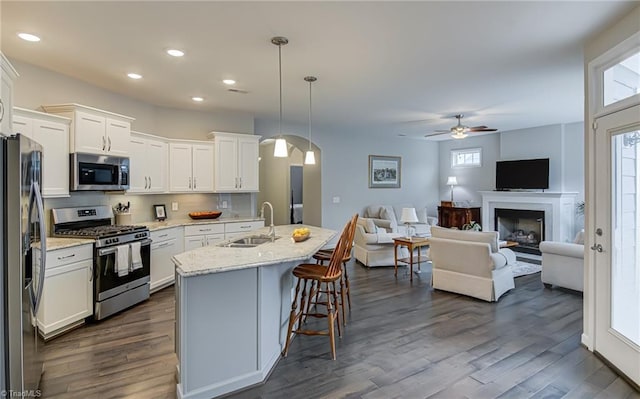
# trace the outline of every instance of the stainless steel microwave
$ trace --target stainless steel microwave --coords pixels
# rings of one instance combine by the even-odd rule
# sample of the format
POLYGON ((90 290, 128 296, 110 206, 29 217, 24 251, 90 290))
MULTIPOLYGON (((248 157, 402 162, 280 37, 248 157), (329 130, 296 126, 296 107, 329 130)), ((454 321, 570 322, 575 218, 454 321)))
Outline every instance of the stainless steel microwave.
POLYGON ((124 190, 129 189, 129 158, 102 155, 79 153, 74 153, 70 155, 70 189, 73 191, 101 191, 124 190))

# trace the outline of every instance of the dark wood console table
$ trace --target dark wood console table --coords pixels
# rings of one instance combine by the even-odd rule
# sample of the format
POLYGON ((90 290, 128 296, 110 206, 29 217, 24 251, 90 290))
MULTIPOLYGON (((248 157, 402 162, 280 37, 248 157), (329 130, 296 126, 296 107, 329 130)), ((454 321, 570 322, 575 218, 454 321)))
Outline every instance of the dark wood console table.
POLYGON ((438 226, 450 228, 455 227, 461 229, 463 225, 474 221, 481 225, 481 207, 454 207, 438 206, 438 226))

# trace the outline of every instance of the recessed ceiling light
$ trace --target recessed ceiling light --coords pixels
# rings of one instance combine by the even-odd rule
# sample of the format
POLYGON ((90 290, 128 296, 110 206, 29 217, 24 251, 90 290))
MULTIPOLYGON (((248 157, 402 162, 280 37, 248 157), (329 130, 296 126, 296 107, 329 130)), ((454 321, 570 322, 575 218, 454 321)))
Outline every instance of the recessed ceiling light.
POLYGON ((235 80, 231 79, 224 79, 222 82, 227 85, 233 85, 237 82, 235 80))
POLYGON ((22 39, 26 41, 33 42, 38 42, 41 40, 40 37, 37 36, 32 34, 26 33, 21 33, 23 32, 17 34, 22 39))
POLYGON ((192 97, 192 100, 196 102, 202 102, 205 100, 201 97, 192 97))
POLYGON ((142 77, 142 75, 135 73, 128 73, 127 76, 132 79, 141 79, 142 77))
POLYGON ((176 49, 168 49, 166 53, 174 57, 180 57, 184 56, 184 52, 180 50, 176 49))

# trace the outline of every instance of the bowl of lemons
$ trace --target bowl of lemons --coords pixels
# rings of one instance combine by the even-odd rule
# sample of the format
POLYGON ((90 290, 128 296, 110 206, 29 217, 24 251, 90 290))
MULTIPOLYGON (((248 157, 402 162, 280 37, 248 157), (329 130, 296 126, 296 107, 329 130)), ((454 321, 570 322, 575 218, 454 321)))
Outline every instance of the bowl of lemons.
POLYGON ((308 228, 304 227, 302 228, 297 228, 293 231, 292 235, 292 239, 296 242, 301 242, 307 240, 310 236, 310 231, 308 228))

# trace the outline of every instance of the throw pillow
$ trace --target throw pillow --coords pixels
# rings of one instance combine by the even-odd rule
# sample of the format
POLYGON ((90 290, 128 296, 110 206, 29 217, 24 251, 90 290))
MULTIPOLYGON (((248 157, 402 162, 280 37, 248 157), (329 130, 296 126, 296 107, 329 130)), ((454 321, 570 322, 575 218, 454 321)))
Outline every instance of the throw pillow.
POLYGON ((380 218, 380 213, 382 209, 383 208, 379 205, 369 205, 366 210, 366 216, 372 218, 380 218))
POLYGON ((375 231, 379 234, 387 234, 388 232, 385 228, 376 226, 377 230, 375 231))
POLYGON ((395 214, 392 207, 390 206, 383 206, 380 212, 380 218, 383 219, 390 220, 392 224, 393 225, 397 225, 397 222, 395 214))
POLYGON ((583 244, 584 246, 584 230, 580 230, 576 235, 573 242, 576 244, 583 244))
POLYGON ((377 231, 376 225, 372 219, 367 219, 363 218, 363 219, 365 223, 365 232, 368 233, 376 233, 377 231))

